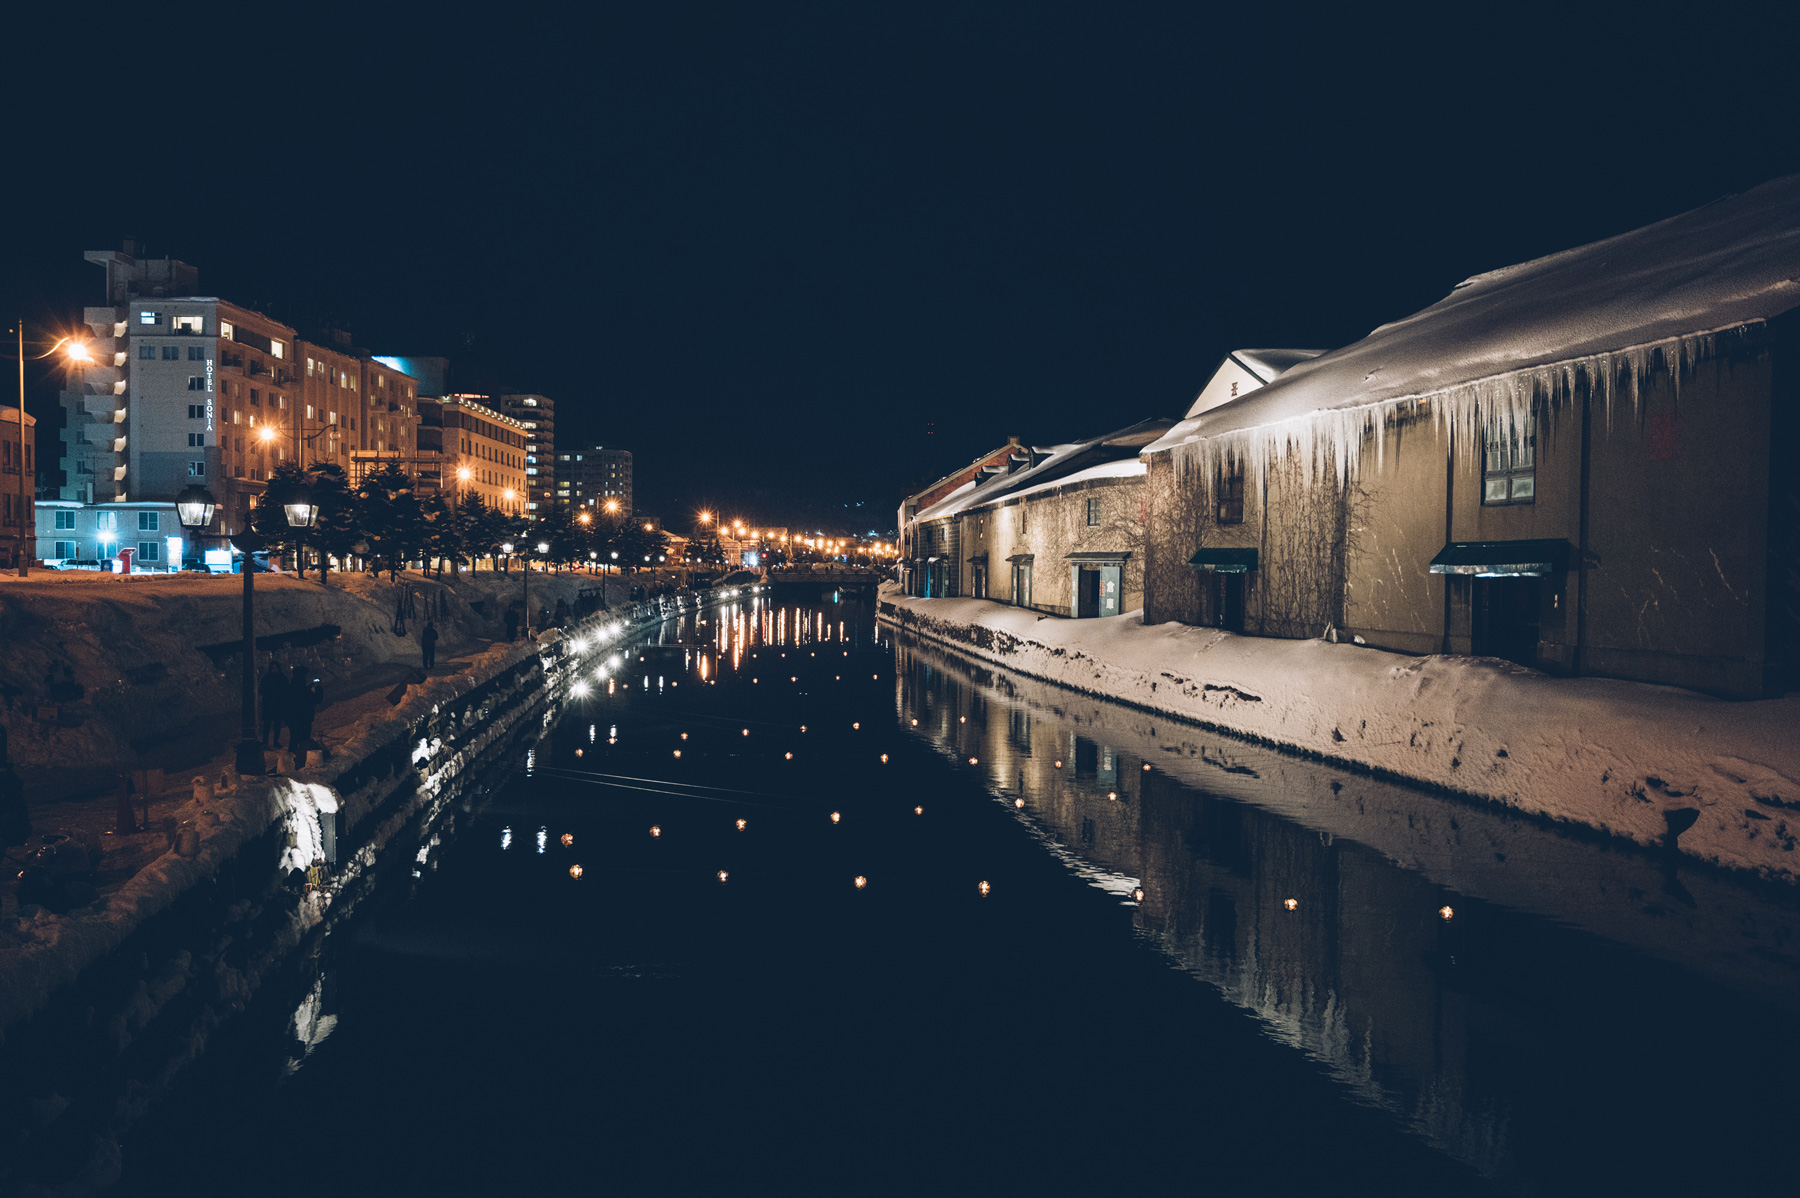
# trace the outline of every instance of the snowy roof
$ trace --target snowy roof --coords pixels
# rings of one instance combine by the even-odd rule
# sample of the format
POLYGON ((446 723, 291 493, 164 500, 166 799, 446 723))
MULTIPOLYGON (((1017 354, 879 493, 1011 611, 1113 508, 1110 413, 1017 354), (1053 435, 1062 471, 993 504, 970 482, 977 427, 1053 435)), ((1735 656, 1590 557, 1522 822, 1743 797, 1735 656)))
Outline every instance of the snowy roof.
POLYGON ((1153 418, 1080 442, 1037 448, 1036 453, 1048 450, 1049 456, 1035 465, 1009 474, 1000 474, 973 487, 960 490, 919 513, 916 519, 925 520, 947 518, 981 505, 1043 484, 1066 482, 1074 472, 1120 457, 1135 461, 1136 454, 1165 431, 1171 422, 1163 418, 1153 418))
MULTIPOLYGON (((1672 218, 1612 238, 1469 278, 1431 308, 1378 328, 1359 342, 1298 364, 1252 394, 1182 421, 1145 452, 1159 452, 1207 439, 1443 393, 1519 390, 1515 381, 1494 385, 1493 380, 1524 370, 1658 345, 1770 318, 1800 305, 1800 175, 1782 178, 1672 218)), ((1628 356, 1628 362, 1642 378, 1645 363, 1628 356)))
POLYGON ((1319 356, 1328 351, 1320 349, 1237 349, 1229 355, 1266 384, 1295 365, 1319 356))

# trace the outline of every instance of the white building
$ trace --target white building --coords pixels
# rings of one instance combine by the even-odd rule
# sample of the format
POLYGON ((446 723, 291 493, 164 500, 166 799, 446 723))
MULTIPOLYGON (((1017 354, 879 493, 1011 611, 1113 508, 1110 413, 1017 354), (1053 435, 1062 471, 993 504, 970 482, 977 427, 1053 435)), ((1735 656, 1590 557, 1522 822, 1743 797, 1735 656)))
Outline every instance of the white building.
POLYGON ((131 550, 134 570, 180 570, 187 553, 185 531, 181 526, 173 502, 144 501, 88 505, 74 500, 39 500, 36 505, 36 530, 38 554, 47 565, 107 565, 118 558, 122 550, 131 550))

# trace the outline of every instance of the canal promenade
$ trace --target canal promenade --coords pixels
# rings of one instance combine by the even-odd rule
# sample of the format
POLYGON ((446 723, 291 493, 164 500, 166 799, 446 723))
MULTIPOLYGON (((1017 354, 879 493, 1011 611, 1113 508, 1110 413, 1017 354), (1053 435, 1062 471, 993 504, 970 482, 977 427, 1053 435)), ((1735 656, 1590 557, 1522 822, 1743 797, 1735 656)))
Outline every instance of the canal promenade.
POLYGON ((1491 802, 1524 814, 1600 831, 1648 847, 1675 842, 1683 856, 1785 882, 1800 881, 1800 698, 1735 703, 1669 687, 1591 678, 1561 679, 1494 659, 1443 656, 1412 657, 1351 644, 1259 638, 1178 624, 1146 626, 1137 611, 1112 618, 1067 620, 984 600, 912 598, 887 585, 879 597, 880 617, 893 625, 1020 673, 1354 768, 1491 802))

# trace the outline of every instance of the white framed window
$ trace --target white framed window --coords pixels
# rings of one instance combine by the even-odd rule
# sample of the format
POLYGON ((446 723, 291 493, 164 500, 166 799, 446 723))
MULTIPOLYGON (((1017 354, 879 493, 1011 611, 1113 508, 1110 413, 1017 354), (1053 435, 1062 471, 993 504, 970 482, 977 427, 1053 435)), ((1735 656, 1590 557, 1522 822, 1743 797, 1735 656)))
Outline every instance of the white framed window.
POLYGON ((140 325, 149 326, 159 325, 160 321, 160 314, 153 311, 144 310, 139 312, 139 321, 140 325))
POLYGON ((153 541, 138 542, 136 560, 140 563, 155 562, 160 560, 161 552, 161 546, 159 542, 153 541))
POLYGON ((139 531, 159 531, 160 519, 160 513, 153 511, 139 511, 138 516, 138 525, 139 531))
POLYGON ((1533 503, 1535 496, 1535 421, 1527 419, 1525 426, 1516 436, 1504 435, 1484 440, 1482 505, 1487 506, 1523 504, 1533 503))
POLYGON ((219 326, 219 336, 224 339, 235 339, 235 329, 233 323, 221 320, 219 326))
POLYGON ((53 551, 53 556, 58 559, 73 559, 79 557, 78 542, 72 541, 55 541, 53 551))
POLYGON ((284 359, 285 349, 284 343, 278 340, 271 340, 271 353, 274 358, 279 359, 284 359))
POLYGON ((191 432, 188 435, 188 445, 190 448, 197 447, 204 447, 205 443, 205 433, 191 432))
POLYGON ((105 532, 110 532, 116 529, 117 512, 99 512, 97 516, 96 529, 105 532))
POLYGON ((310 357, 306 357, 306 376, 310 378, 314 376, 315 368, 315 360, 310 357))
POLYGON ((204 318, 198 315, 179 315, 171 317, 171 327, 174 332, 189 334, 199 334, 203 332, 204 318))
POLYGON ((76 515, 75 511, 57 510, 55 514, 55 530, 73 530, 76 526, 76 515))
POLYGON ((206 473, 205 463, 204 460, 198 460, 188 462, 188 477, 204 477, 206 473))

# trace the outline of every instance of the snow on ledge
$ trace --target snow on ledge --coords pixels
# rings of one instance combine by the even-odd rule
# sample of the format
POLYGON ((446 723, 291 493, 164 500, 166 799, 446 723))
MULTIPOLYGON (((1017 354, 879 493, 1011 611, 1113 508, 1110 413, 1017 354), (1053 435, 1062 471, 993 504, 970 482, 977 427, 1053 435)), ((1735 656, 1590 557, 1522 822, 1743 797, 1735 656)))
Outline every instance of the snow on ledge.
POLYGON ((1597 678, 1560 679, 1497 659, 1447 656, 1414 657, 1352 645, 1243 636, 1179 624, 1143 625, 1139 611, 1107 619, 1070 620, 976 599, 919 599, 889 586, 880 593, 883 619, 1020 673, 1319 756, 1495 802, 1521 812, 1594 828, 1649 847, 1666 837, 1665 811, 1696 810, 1698 821, 1678 839, 1684 854, 1713 864, 1791 882, 1800 880, 1800 697, 1750 702, 1725 701, 1674 688, 1597 678))

